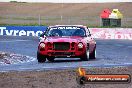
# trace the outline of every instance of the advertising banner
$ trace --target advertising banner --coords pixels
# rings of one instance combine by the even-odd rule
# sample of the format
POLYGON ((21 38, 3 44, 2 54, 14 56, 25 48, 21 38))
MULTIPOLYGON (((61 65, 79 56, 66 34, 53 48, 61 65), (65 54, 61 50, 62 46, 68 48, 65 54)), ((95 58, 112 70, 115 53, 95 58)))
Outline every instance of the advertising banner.
MULTIPOLYGON (((91 33, 94 38, 105 39, 127 39, 132 40, 132 28, 89 28, 91 33)), ((0 27, 0 35, 15 36, 38 36, 46 30, 48 26, 2 26, 4 27, 0 27)))
POLYGON ((2 26, 4 27, 0 27, 0 35, 4 35, 13 36, 38 36, 46 30, 47 26, 2 26))
POLYGON ((89 28, 91 33, 94 38, 105 39, 127 39, 132 40, 132 28, 89 28))

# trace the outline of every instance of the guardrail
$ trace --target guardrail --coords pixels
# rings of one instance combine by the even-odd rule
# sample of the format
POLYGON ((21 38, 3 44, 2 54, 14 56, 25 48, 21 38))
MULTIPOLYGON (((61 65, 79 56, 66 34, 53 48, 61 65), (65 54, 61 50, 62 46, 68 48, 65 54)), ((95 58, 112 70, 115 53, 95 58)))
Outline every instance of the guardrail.
MULTIPOLYGON (((93 37, 95 38, 104 39, 127 39, 132 40, 132 28, 89 28, 93 37)), ((15 36, 38 36, 45 31, 48 26, 2 26, 4 27, 0 27, 0 35, 15 36)))

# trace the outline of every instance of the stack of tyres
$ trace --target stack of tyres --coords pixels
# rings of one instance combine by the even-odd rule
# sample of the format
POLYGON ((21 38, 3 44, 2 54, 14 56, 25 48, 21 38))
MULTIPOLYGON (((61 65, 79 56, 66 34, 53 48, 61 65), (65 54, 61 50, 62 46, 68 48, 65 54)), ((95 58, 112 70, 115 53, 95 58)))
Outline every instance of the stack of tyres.
POLYGON ((108 18, 102 18, 102 26, 106 26, 106 27, 110 26, 110 19, 108 18))
POLYGON ((109 9, 105 9, 101 12, 100 16, 102 19, 102 24, 100 25, 105 26, 110 26, 110 20, 109 16, 111 13, 109 9))
POLYGON ((121 19, 110 19, 110 26, 113 27, 121 27, 121 19))
POLYGON ((100 24, 104 27, 107 27, 105 26, 110 27, 121 27, 121 20, 123 17, 123 16, 118 9, 113 9, 112 13, 109 9, 104 9, 101 13, 100 17, 102 18, 102 23, 100 24))
POLYGON ((110 26, 115 27, 121 27, 121 18, 123 18, 123 16, 118 9, 113 9, 113 10, 109 17, 110 19, 110 26))

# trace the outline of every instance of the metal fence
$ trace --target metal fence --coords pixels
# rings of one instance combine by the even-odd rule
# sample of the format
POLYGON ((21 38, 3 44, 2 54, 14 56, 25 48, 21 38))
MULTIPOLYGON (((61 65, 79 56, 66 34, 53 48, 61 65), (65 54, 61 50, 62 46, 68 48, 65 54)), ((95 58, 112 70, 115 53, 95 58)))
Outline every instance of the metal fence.
MULTIPOLYGON (((0 24, 16 24, 29 25, 33 24, 38 25, 51 25, 62 24, 66 25, 64 24, 70 24, 70 25, 74 24, 79 25, 77 24, 81 25, 79 24, 90 26, 101 26, 102 22, 101 18, 99 17, 95 17, 89 16, 91 17, 87 16, 84 17, 80 16, 82 17, 74 16, 61 16, 63 15, 57 16, 46 16, 38 15, 34 16, 28 15, 30 16, 26 15, 7 15, 3 16, 0 16, 0 24)), ((132 27, 132 17, 125 17, 121 19, 121 20, 122 24, 121 22, 122 27, 132 27)))

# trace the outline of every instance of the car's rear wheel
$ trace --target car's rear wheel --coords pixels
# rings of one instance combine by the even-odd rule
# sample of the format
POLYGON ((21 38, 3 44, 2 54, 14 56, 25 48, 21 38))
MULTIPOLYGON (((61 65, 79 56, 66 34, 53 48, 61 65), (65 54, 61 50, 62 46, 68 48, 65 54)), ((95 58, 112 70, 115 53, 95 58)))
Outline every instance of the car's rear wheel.
POLYGON ((46 61, 46 57, 43 55, 37 52, 37 59, 39 63, 42 63, 46 61))
POLYGON ((52 57, 47 57, 47 60, 50 62, 54 62, 54 59, 56 58, 52 57))
POLYGON ((94 48, 94 50, 90 55, 90 59, 96 59, 96 50, 94 48))
POLYGON ((86 51, 86 52, 81 58, 82 61, 88 61, 89 59, 89 50, 86 51))

